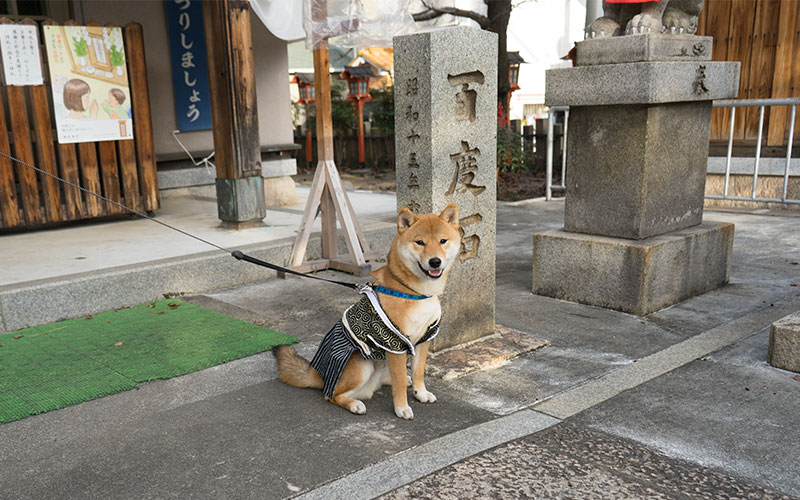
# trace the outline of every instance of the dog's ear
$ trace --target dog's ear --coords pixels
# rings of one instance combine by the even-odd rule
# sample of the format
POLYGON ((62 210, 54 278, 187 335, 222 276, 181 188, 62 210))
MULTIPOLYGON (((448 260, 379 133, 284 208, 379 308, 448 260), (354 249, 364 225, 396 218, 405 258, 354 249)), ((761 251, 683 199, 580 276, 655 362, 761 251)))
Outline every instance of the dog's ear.
POLYGON ((459 210, 456 204, 451 203, 443 210, 439 217, 446 222, 452 226, 456 229, 458 229, 459 223, 459 210))
POLYGON ((398 233, 402 233, 401 234, 411 227, 417 220, 417 216, 406 207, 399 212, 397 221, 398 229, 398 233))

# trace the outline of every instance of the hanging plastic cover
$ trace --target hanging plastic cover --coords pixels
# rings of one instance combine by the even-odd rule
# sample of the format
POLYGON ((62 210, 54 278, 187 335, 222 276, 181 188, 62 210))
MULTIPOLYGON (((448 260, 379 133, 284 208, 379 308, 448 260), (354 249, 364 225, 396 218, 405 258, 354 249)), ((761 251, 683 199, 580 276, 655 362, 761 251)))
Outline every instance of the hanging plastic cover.
POLYGON ((306 46, 310 49, 318 48, 320 42, 325 39, 339 47, 349 48, 391 47, 393 36, 414 32, 415 25, 410 8, 411 0, 303 0, 303 23, 306 34, 306 46))

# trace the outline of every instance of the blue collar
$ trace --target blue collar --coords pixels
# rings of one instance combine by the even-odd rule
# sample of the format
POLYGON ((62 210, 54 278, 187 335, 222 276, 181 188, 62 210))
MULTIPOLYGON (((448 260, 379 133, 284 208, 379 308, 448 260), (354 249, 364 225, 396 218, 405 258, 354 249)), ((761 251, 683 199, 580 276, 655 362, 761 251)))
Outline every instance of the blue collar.
POLYGON ((376 292, 404 299, 419 300, 430 298, 430 296, 409 294, 377 285, 372 285, 372 287, 376 292))

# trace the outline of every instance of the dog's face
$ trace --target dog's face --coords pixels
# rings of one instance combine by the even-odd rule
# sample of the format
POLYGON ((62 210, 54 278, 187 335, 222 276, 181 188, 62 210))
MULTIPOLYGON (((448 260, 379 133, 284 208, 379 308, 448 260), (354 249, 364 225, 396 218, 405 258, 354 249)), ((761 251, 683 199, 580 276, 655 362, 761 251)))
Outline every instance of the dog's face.
POLYGON ((397 253, 405 267, 420 279, 427 280, 438 280, 447 274, 458 256, 460 248, 460 234, 458 230, 458 207, 454 204, 449 204, 440 215, 428 214, 417 216, 407 209, 403 209, 398 215, 397 253))

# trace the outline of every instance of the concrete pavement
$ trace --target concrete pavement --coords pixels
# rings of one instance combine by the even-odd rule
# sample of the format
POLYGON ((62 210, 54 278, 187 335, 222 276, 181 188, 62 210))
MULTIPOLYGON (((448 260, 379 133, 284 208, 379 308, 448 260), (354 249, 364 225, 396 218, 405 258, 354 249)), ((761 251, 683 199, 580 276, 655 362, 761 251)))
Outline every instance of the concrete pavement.
MULTIPOLYGON (((292 389, 277 381, 273 357, 266 353, 94 401, 0 426, 0 490, 10 498, 288 498, 370 498, 386 494, 388 498, 602 498, 788 498, 800 496, 796 451, 800 446, 800 383, 793 374, 765 364, 770 323, 800 308, 800 247, 800 218, 787 215, 709 211, 705 218, 737 224, 730 285, 643 318, 531 294, 532 233, 562 225, 563 202, 498 203, 497 323, 550 342, 550 346, 525 354, 497 369, 471 373, 455 380, 430 379, 427 387, 440 398, 434 405, 412 402, 416 420, 403 422, 392 414, 390 390, 384 387, 368 405, 366 416, 354 416, 324 401, 316 391, 292 389)), ((299 354, 310 357, 324 334, 354 297, 338 287, 304 280, 264 280, 186 298, 197 304, 297 336, 299 354)))

